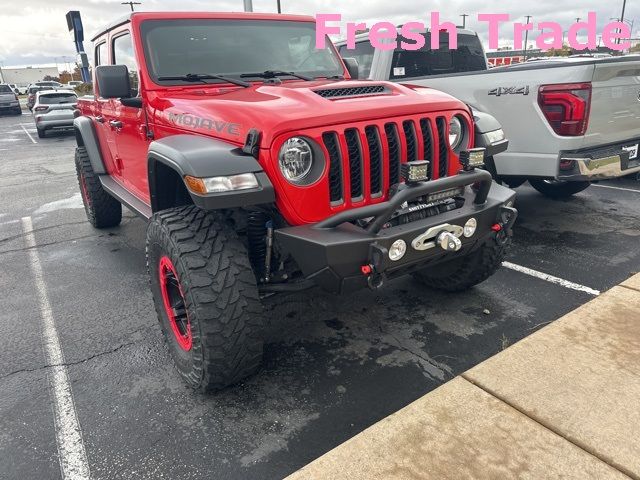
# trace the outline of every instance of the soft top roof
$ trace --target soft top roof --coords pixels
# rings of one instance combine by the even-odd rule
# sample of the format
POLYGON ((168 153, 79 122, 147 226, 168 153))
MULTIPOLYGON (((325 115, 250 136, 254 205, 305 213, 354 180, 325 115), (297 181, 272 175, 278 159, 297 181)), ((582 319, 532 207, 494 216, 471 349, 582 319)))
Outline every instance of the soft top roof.
POLYGON ((263 20, 315 22, 315 18, 310 16, 299 15, 247 12, 133 12, 117 19, 98 31, 91 39, 93 41, 113 29, 134 20, 139 21, 149 20, 153 19, 158 20, 186 19, 218 19, 241 20, 263 20))

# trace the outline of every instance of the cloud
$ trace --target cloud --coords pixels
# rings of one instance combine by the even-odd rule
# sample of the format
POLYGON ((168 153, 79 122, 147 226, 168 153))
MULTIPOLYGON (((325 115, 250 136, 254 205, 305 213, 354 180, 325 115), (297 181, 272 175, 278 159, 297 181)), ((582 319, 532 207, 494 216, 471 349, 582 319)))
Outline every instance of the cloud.
MULTIPOLYGON (((555 0, 539 0, 534 2, 506 2, 499 0, 436 0, 429 2, 416 2, 412 0, 374 0, 346 2, 342 0, 313 1, 309 0, 281 0, 284 13, 291 13, 313 15, 317 13, 341 13, 344 21, 357 21, 371 24, 383 20, 398 24, 413 20, 428 23, 430 11, 439 11, 443 20, 461 22, 459 15, 465 12, 471 16, 467 19, 467 28, 477 29, 483 41, 487 39, 486 24, 477 22, 477 13, 508 13, 513 21, 524 21, 524 15, 533 15, 532 22, 555 21, 567 27, 578 17, 586 18, 588 11, 595 11, 598 15, 599 30, 614 17, 620 17, 622 1, 604 2, 597 0, 587 0, 579 3, 579 7, 555 0)), ((8 0, 2 0, 0 7, 0 62, 6 66, 63 63, 76 58, 75 49, 66 25, 65 15, 68 10, 78 10, 82 13, 85 29, 89 34, 129 11, 129 6, 121 5, 121 0, 58 1, 42 0, 29 0, 28 5, 18 8, 8 5, 8 0)), ((204 11, 211 10, 213 5, 217 11, 243 11, 243 0, 225 0, 214 2, 199 0, 138 0, 143 3, 136 10, 159 11, 167 10, 204 11)), ((636 35, 640 36, 640 2, 627 2, 626 19, 637 21, 636 35)), ((253 0, 254 11, 271 12, 276 11, 276 0, 253 0)), ((514 37, 511 28, 505 24, 500 31, 500 37, 507 43, 514 37)))

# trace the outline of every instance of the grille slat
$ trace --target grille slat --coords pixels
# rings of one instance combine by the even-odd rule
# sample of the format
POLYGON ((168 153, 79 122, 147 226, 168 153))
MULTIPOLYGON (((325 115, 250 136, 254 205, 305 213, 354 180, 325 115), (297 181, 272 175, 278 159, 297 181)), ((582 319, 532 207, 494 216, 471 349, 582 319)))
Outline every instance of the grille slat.
POLYGON ((334 204, 343 202, 343 186, 342 163, 342 157, 340 153, 338 137, 336 133, 332 132, 327 132, 322 135, 324 144, 329 154, 329 187, 330 201, 334 204))
POLYGON ((352 200, 357 200, 363 197, 362 168, 362 151, 360 143, 358 130, 354 128, 345 130, 345 140, 347 145, 348 151, 350 174, 350 178, 351 196, 352 200))
POLYGON ((429 175, 429 179, 433 179, 433 134, 432 130, 431 123, 428 119, 424 118, 419 121, 424 150, 424 160, 430 161, 429 175))
POLYGON ((395 123, 387 123, 385 126, 385 133, 387 137, 389 156, 389 187, 400 182, 400 142, 397 128, 395 123))
POLYGON ((314 90, 314 93, 324 98, 351 97, 384 93, 388 92, 387 88, 383 85, 371 85, 365 86, 339 88, 335 88, 314 90))
POLYGON ((378 131, 376 126, 366 126, 365 131, 369 151, 370 179, 370 191, 372 196, 378 196, 382 194, 382 150, 378 131))
POLYGON ((412 120, 405 120, 403 123, 403 129, 407 146, 407 157, 406 161, 413 161, 417 160, 418 149, 416 133, 414 123, 412 120))
POLYGON ((440 179, 448 176, 449 157, 448 140, 446 137, 446 131, 447 123, 445 117, 438 117, 436 122, 438 133, 438 169, 439 167, 438 173, 440 179))

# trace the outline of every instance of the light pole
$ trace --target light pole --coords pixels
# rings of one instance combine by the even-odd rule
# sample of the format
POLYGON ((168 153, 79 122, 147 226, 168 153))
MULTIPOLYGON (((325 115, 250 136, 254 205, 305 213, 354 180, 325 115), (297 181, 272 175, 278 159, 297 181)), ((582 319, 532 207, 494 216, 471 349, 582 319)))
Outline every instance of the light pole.
POLYGON ((244 0, 244 11, 247 12, 253 12, 253 9, 252 0, 244 0))
POLYGON ((462 28, 465 29, 466 27, 466 18, 470 15, 466 14, 462 14, 459 16, 461 16, 463 21, 462 24, 462 28))
MULTIPOLYGON (((524 62, 528 61, 527 60, 527 56, 528 38, 528 30, 525 30, 525 39, 524 58, 524 62)), ((530 23, 530 19, 533 17, 531 15, 527 15, 526 17, 527 21, 526 23, 527 25, 530 23)))
POLYGON ((282 13, 281 10, 281 0, 277 0, 277 11, 279 14, 282 13))
MULTIPOLYGON (((621 18, 611 17, 610 20, 615 20, 619 22, 623 22, 630 26, 630 28, 631 36, 633 36, 633 31, 635 20, 636 19, 631 20, 631 21, 621 18)), ((622 40, 618 38, 616 43, 620 44, 621 41, 622 40)), ((620 29, 616 29, 616 33, 620 32, 620 29)))

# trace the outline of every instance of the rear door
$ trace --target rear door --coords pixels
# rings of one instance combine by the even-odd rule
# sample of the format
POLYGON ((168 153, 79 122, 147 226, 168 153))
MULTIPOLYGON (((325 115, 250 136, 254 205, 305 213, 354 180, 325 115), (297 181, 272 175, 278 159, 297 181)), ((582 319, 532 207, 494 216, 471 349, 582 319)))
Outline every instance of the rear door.
POLYGON ((624 58, 596 60, 592 84, 592 101, 590 118, 586 141, 588 146, 630 141, 630 146, 635 145, 640 141, 640 56, 624 58))

